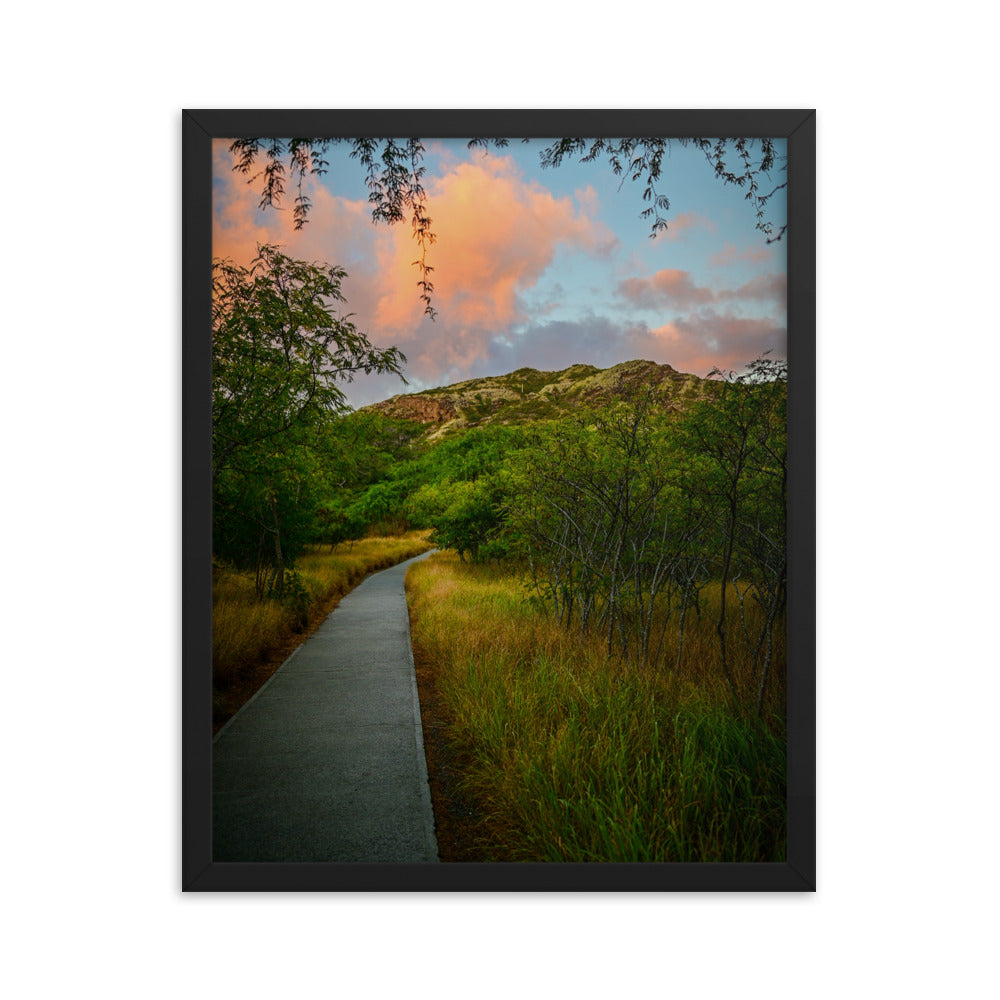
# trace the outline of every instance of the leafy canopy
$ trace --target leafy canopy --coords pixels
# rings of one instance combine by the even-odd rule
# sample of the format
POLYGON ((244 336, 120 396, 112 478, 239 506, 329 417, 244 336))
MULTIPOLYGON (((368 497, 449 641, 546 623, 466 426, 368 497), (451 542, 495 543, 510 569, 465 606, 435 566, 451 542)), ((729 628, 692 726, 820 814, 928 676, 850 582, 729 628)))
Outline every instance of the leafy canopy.
POLYGON ((377 349, 347 316, 337 315, 343 269, 293 260, 271 245, 261 245, 250 268, 217 259, 213 265, 213 548, 217 557, 254 570, 259 595, 283 591, 286 572, 315 530, 314 521, 321 503, 331 493, 336 468, 323 455, 328 430, 338 414, 349 409, 339 384, 359 372, 400 373, 405 357, 395 348, 377 349))
POLYGON ((397 348, 377 349, 347 316, 336 315, 333 307, 344 300, 341 290, 344 269, 290 259, 274 246, 264 244, 249 269, 225 259, 213 263, 213 470, 215 474, 232 462, 239 452, 278 442, 292 430, 322 423, 329 415, 347 410, 348 403, 337 382, 350 381, 357 372, 402 374, 403 355, 397 348))

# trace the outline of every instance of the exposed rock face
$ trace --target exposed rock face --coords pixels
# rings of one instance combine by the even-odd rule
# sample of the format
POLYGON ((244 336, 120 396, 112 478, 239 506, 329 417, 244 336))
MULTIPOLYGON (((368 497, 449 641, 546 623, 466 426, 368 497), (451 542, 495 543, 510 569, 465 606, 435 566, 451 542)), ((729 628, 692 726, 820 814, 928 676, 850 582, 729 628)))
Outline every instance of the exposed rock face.
POLYGON ((411 420, 426 424, 442 423, 453 419, 459 415, 452 400, 446 396, 434 397, 423 395, 400 395, 386 401, 375 404, 371 408, 397 419, 411 420))

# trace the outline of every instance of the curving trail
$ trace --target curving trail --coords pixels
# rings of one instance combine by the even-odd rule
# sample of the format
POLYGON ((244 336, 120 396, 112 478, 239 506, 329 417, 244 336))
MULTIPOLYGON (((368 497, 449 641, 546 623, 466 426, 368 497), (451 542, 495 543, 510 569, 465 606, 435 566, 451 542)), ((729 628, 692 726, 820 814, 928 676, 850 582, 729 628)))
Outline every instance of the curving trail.
POLYGON ((213 746, 213 860, 217 862, 375 862, 406 863, 438 861, 403 583, 407 567, 432 553, 428 552, 371 576, 345 597, 318 630, 291 655, 259 692, 216 735, 213 746))

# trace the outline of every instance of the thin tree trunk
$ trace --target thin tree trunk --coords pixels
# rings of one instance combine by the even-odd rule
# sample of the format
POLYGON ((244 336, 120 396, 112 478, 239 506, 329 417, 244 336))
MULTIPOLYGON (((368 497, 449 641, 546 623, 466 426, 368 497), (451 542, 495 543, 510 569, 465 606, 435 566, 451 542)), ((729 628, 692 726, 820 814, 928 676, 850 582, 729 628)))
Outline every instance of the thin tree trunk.
POLYGON ((739 701, 733 676, 728 662, 725 624, 727 591, 733 551, 736 516, 736 502, 734 497, 730 502, 730 516, 723 562, 721 584, 719 617, 715 628, 719 639, 722 667, 734 704, 738 705, 739 701))
MULTIPOLYGON (((783 601, 784 584, 781 583, 771 600, 767 620, 767 635, 765 656, 758 688, 756 700, 756 716, 759 720, 761 714, 766 684, 773 655, 773 628, 778 610, 783 601)), ((782 563, 781 578, 784 578, 786 562, 782 563)))
POLYGON ((272 501, 272 514, 274 526, 275 564, 275 578, 277 592, 280 596, 283 592, 284 586, 284 570, 281 544, 280 527, 278 519, 277 508, 276 502, 272 501))

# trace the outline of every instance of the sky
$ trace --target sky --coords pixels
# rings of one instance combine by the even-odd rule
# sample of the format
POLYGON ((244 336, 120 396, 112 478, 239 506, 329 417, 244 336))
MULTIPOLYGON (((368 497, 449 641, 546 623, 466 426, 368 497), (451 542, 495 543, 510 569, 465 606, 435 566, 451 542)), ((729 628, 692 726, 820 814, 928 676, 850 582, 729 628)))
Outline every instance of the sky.
MULTIPOLYGON (((717 179, 700 151, 673 142, 656 190, 668 197, 667 230, 651 238, 651 220, 641 219, 643 184, 615 176, 606 161, 541 169, 538 155, 548 140, 514 141, 504 150, 469 150, 465 141, 428 139, 423 182, 436 241, 428 250, 436 320, 424 315, 414 259, 420 255, 408 220, 393 226, 372 222, 363 167, 349 158, 347 144, 331 148, 327 174, 308 178, 306 191, 312 202, 308 223, 296 232, 288 194, 280 208, 259 209, 259 187, 234 170, 228 140, 219 139, 213 147, 213 255, 249 265, 260 242, 277 243, 291 257, 343 267, 345 303, 338 306, 377 347, 397 346, 406 356, 405 384, 395 375, 360 376, 342 388, 355 408, 396 395, 527 367, 555 371, 581 362, 603 368, 628 360, 647 359, 704 377, 712 368, 737 369, 767 350, 774 359, 786 357, 786 241, 768 244, 742 191, 717 179)), ((779 228, 786 221, 783 190, 772 199, 768 216, 779 228)), ((779 184, 786 176, 775 168, 770 179, 779 184)))

